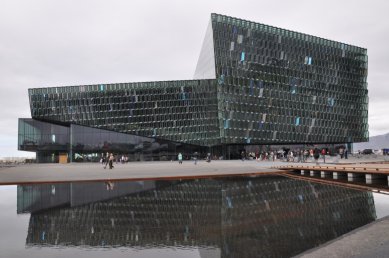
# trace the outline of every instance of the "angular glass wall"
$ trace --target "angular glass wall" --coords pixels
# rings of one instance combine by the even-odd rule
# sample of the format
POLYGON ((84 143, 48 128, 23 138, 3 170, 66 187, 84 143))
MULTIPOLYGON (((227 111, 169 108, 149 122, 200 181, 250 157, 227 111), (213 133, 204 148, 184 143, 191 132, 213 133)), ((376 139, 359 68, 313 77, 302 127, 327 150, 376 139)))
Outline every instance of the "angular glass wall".
POLYGON ((59 154, 68 152, 69 146, 70 145, 69 138, 69 127, 39 121, 32 119, 19 119, 18 142, 18 150, 25 151, 31 151, 37 153, 36 158, 37 162, 42 163, 47 163, 58 162, 59 154))
POLYGON ((99 129, 71 124, 71 153, 72 161, 99 161, 106 152, 112 152, 117 158, 126 157, 130 161, 163 161, 176 160, 178 153, 182 153, 184 160, 189 160, 196 151, 201 157, 205 157, 208 150, 207 147, 193 145, 170 141, 162 139, 140 136, 99 129))
POLYGON ((216 78, 215 69, 215 59, 213 33, 212 24, 212 20, 210 20, 203 42, 203 43, 196 68, 194 76, 194 79, 214 79, 216 78))
POLYGON ((59 157, 60 153, 67 154, 70 162, 98 162, 106 152, 113 153, 116 158, 126 157, 128 162, 135 161, 159 161, 176 160, 178 153, 182 153, 184 161, 192 158, 193 154, 197 152, 200 158, 204 158, 209 150, 208 147, 181 143, 161 139, 128 134, 88 127, 72 124, 68 127, 53 124, 32 119, 19 119, 19 140, 18 149, 25 151, 32 151, 37 153, 37 163, 55 163, 59 161, 59 157))
POLYGON ((180 142, 206 146, 217 145, 220 141, 220 133, 217 123, 217 110, 216 89, 215 80, 191 80, 187 81, 174 81, 109 84, 29 89, 31 112, 33 118, 66 123, 73 123, 91 127, 144 136, 161 138, 180 142))
POLYGON ((212 24, 214 40, 217 84, 218 92, 219 126, 223 143, 257 144, 292 143, 333 143, 367 141, 368 126, 367 121, 368 104, 367 93, 367 53, 366 49, 309 35, 222 15, 212 14, 212 24))

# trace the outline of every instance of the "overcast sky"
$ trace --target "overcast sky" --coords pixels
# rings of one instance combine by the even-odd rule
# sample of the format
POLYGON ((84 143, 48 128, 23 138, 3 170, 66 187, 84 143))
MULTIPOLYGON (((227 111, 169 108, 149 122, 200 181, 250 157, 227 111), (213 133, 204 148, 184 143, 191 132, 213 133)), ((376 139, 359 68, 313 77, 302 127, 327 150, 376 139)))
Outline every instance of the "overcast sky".
POLYGON ((240 18, 309 34, 366 48, 368 49, 369 63, 368 87, 370 100, 369 109, 370 136, 389 133, 389 120, 386 112, 389 98, 389 14, 389 1, 381 0, 324 0, 320 1, 310 0, 252 0, 217 0, 176 1, 118 0, 103 1, 93 0, 24 0, 0 0, 0 157, 15 156, 32 156, 30 152, 17 152, 18 118, 31 117, 28 98, 27 88, 106 83, 192 79, 206 28, 212 12, 240 18))

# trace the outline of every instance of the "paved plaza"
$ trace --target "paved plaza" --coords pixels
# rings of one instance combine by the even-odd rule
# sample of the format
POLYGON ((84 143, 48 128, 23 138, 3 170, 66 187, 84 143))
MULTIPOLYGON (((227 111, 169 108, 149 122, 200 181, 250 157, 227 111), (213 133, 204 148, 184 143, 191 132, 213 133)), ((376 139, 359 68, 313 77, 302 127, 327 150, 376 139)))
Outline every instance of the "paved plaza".
POLYGON ((199 161, 196 166, 193 161, 184 161, 182 165, 177 162, 163 161, 165 162, 133 162, 125 164, 114 164, 114 169, 104 168, 100 163, 82 163, 60 164, 35 164, 23 165, 7 168, 0 169, 0 184, 7 184, 33 183, 54 182, 85 181, 118 180, 141 180, 174 179, 194 177, 236 176, 263 173, 271 173, 280 172, 279 170, 270 168, 271 166, 285 164, 282 162, 258 162, 251 160, 241 161, 237 160, 231 161, 213 161, 209 163, 203 161, 199 161))
POLYGON ((345 258, 352 257, 356 258, 375 257, 386 258, 389 254, 389 239, 388 235, 389 227, 389 216, 387 216, 348 233, 325 244, 313 249, 307 251, 295 257, 312 258, 334 257, 341 258, 345 258))
MULTIPOLYGON (((218 160, 208 163, 203 160, 198 161, 196 166, 192 160, 183 162, 180 166, 177 161, 145 162, 132 162, 124 164, 116 163, 113 169, 104 169, 102 165, 98 163, 81 163, 59 164, 31 164, 19 165, 11 167, 4 167, 0 169, 0 184, 42 183, 47 182, 93 181, 114 180, 143 180, 174 179, 196 177, 237 176, 256 174, 281 173, 286 172, 271 167, 289 165, 316 164, 311 160, 306 163, 299 163, 285 162, 278 160, 274 161, 238 160, 218 160)), ((375 157, 340 159, 336 157, 328 157, 325 164, 352 164, 364 162, 372 162, 385 161, 384 157, 379 158, 375 157)), ((319 160, 320 164, 324 164, 322 160, 319 160)))

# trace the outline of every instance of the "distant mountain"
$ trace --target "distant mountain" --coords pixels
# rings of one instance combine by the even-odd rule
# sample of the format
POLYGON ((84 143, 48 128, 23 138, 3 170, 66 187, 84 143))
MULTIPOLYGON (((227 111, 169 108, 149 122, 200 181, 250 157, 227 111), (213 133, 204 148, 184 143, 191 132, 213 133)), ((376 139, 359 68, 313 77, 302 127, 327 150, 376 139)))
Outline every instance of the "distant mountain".
POLYGON ((389 148, 389 133, 382 135, 373 136, 369 138, 369 142, 355 143, 354 142, 353 150, 356 151, 360 150, 367 149, 379 150, 385 148, 389 148))

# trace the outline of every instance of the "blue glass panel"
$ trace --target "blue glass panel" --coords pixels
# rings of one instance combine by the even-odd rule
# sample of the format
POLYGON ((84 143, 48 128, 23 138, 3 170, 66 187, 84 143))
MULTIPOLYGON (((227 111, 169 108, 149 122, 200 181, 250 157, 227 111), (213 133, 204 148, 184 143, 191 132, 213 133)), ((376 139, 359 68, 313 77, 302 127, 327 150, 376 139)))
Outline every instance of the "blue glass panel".
POLYGON ((245 52, 242 52, 241 55, 241 61, 244 61, 245 59, 245 52))
POLYGON ((225 84, 224 83, 224 81, 225 77, 223 73, 219 78, 218 80, 218 84, 221 85, 225 84))
POLYGON ((253 79, 250 79, 250 93, 251 97, 253 94, 253 90, 254 84, 253 79))
POLYGON ((229 120, 227 119, 225 120, 224 121, 224 129, 228 129, 229 127, 229 120))
POLYGON ((300 117, 296 117, 295 122, 296 127, 297 126, 300 125, 300 117))
POLYGON ((232 202, 231 198, 227 196, 226 199, 228 208, 233 208, 232 202))
POLYGON ((233 28, 233 34, 235 35, 237 33, 237 29, 235 25, 233 28))

